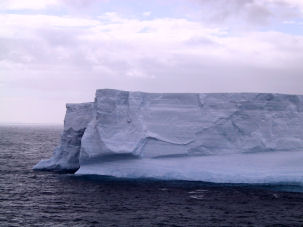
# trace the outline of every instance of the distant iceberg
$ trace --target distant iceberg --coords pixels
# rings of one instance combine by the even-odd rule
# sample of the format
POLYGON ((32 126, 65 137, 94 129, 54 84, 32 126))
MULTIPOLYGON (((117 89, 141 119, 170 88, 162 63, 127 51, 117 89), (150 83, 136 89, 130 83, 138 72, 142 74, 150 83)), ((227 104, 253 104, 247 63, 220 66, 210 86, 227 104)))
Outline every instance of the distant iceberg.
POLYGON ((78 174, 89 174, 108 175, 118 177, 192 180, 227 183, 256 183, 303 182, 303 96, 265 93, 211 93, 207 94, 181 93, 152 93, 134 92, 106 89, 96 90, 96 97, 94 103, 67 104, 67 109, 61 143, 49 160, 43 160, 33 167, 37 170, 69 171, 78 174))

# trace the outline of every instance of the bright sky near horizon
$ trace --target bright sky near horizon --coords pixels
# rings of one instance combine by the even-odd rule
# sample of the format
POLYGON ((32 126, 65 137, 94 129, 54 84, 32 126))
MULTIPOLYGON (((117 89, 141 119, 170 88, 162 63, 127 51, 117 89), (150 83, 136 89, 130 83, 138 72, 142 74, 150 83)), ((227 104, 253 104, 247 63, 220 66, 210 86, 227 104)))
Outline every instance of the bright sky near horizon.
POLYGON ((303 0, 121 0, 0 0, 0 122, 45 123, 62 123, 65 111, 65 103, 93 101, 95 89, 108 88, 154 92, 269 92, 303 94, 303 0))

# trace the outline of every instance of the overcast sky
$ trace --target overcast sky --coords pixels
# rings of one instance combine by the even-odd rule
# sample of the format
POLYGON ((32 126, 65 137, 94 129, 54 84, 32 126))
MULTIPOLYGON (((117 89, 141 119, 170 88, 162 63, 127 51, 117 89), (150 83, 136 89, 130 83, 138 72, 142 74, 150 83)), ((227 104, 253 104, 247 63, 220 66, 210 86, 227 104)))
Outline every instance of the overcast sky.
POLYGON ((79 0, 0 0, 0 122, 47 123, 62 123, 65 111, 65 103, 93 101, 95 90, 99 88, 109 88, 155 92, 267 92, 303 94, 303 0, 297 0, 79 0))

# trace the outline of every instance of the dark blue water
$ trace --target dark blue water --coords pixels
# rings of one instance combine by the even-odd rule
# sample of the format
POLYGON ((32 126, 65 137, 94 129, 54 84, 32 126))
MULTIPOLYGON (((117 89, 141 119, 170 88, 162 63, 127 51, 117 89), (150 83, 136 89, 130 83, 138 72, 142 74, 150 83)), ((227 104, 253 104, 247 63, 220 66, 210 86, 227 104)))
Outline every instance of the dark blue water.
POLYGON ((142 180, 130 180, 96 176, 78 177, 71 174, 58 174, 47 172, 34 172, 31 167, 41 159, 50 157, 59 140, 61 131, 61 127, 15 126, 0 126, 0 226, 7 226, 223 226, 263 226, 270 225, 303 226, 303 193, 295 192, 287 192, 282 190, 301 191, 300 186, 290 185, 234 185, 214 184, 199 182, 142 180))

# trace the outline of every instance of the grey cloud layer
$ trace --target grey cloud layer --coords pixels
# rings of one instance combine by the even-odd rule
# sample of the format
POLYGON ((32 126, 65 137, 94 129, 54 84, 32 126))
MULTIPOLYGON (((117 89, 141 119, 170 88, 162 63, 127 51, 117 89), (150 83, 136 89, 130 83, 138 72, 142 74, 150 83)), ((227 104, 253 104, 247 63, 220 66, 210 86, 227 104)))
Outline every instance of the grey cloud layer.
POLYGON ((195 15, 198 17, 211 23, 225 23, 231 26, 242 26, 246 25, 261 26, 268 26, 272 22, 287 20, 287 19, 300 18, 302 19, 303 2, 300 2, 300 0, 190 0, 200 7, 200 11, 195 15))
MULTIPOLYGON (((244 1, 216 1, 205 0, 197 3, 210 8, 212 15, 218 18, 215 26, 186 18, 168 18, 141 19, 122 16, 117 13, 105 13, 96 18, 84 17, 77 15, 48 15, 0 14, 1 25, 0 30, 0 100, 1 106, 0 121, 45 121, 41 116, 48 116, 46 122, 61 122, 64 112, 64 102, 79 102, 91 99, 96 88, 110 88, 156 92, 271 92, 303 94, 302 88, 303 36, 288 34, 266 30, 261 32, 255 29, 238 31, 234 33, 226 28, 225 22, 219 23, 221 21, 252 17, 253 23, 262 23, 272 17, 271 7, 282 3, 274 2, 266 5, 259 1, 248 0, 244 1), (18 112, 19 106, 33 105, 33 108, 28 108, 28 116, 18 112), (52 108, 53 114, 47 112, 52 108)), ((79 0, 77 4, 81 6, 83 2, 79 0)))

